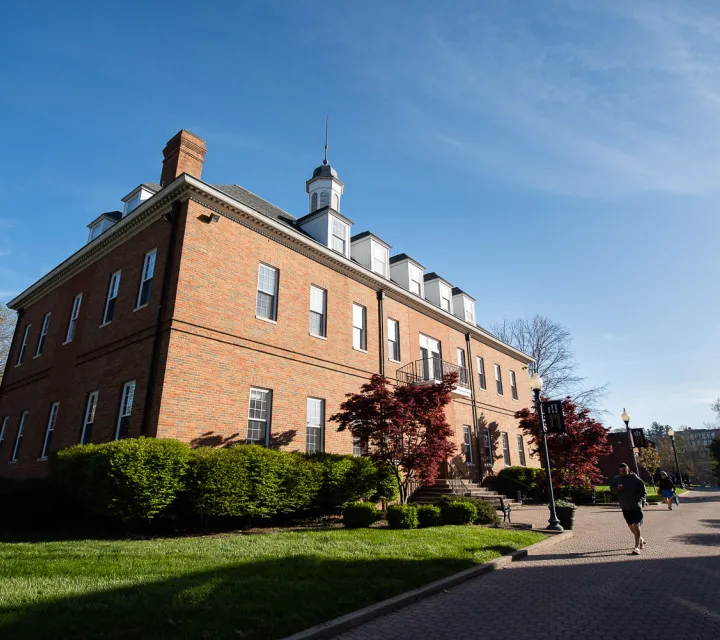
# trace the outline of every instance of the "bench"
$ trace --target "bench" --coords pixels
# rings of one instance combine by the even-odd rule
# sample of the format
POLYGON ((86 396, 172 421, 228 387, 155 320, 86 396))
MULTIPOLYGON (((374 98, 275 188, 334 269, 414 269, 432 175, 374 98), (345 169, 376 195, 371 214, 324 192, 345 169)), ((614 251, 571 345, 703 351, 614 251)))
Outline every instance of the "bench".
POLYGON ((500 510, 503 514, 503 522, 507 522, 511 524, 511 520, 512 504, 508 502, 507 504, 505 500, 501 495, 499 499, 500 501, 500 510))

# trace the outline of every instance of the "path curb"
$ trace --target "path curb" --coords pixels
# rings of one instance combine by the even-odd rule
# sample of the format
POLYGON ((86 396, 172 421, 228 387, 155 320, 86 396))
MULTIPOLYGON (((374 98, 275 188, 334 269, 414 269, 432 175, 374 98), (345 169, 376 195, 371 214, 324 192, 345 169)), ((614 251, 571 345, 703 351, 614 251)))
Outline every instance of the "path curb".
POLYGON ((573 531, 556 532, 538 529, 534 530, 548 535, 546 539, 524 548, 502 556, 492 561, 471 568, 366 607, 328 621, 286 637, 282 640, 315 640, 331 638, 370 621, 471 579, 494 571, 523 558, 542 548, 556 544, 573 536, 573 531))

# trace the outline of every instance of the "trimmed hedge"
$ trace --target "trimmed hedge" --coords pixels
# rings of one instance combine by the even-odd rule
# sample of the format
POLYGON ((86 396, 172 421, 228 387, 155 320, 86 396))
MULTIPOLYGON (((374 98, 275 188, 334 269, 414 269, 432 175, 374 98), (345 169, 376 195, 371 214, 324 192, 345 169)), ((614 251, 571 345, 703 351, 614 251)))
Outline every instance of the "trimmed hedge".
POLYGON ((343 523, 346 528, 367 528, 379 519, 379 514, 374 504, 363 502, 355 502, 346 506, 343 511, 343 523))
POLYGON ((511 466, 501 469, 496 477, 493 489, 506 496, 510 497, 514 497, 518 490, 522 492, 523 496, 532 495, 536 489, 538 476, 543 474, 543 470, 539 468, 533 468, 521 466, 511 466))
POLYGON ((418 527, 418 510, 415 506, 406 504, 402 505, 399 504, 388 507, 386 515, 389 528, 394 529, 413 529, 418 527))
POLYGON ((441 505, 442 522, 446 525, 460 525, 471 524, 477 519, 478 515, 477 509, 475 505, 469 502, 459 501, 448 501, 441 505))
POLYGON ((376 466, 369 458, 326 454, 305 454, 268 449, 255 445, 236 445, 225 448, 191 447, 179 441, 139 437, 102 444, 77 445, 60 451, 54 456, 52 464, 53 480, 69 501, 86 512, 127 522, 149 520, 159 516, 184 519, 237 518, 263 519, 279 515, 311 513, 340 513, 345 505, 361 500, 371 501, 392 500, 396 493, 396 480, 389 469, 376 466))
POLYGON ((53 472, 59 486, 71 500, 88 511, 100 515, 107 515, 125 522, 137 520, 150 520, 166 511, 184 488, 190 455, 190 446, 177 440, 148 438, 124 439, 101 445, 77 445, 59 451, 55 457, 53 472))
POLYGON ((442 523, 441 511, 438 506, 430 504, 424 504, 417 507, 417 511, 418 525, 420 528, 424 528, 436 526, 440 526, 442 523))
MULTIPOLYGON (((499 523, 499 517, 495 505, 488 501, 483 499, 464 496, 446 496, 441 499, 440 503, 440 507, 444 515, 444 505, 459 503, 464 503, 472 505, 476 511, 476 515, 472 522, 475 524, 491 524, 495 525, 499 523)), ((447 524, 444 517, 442 523, 447 524)))

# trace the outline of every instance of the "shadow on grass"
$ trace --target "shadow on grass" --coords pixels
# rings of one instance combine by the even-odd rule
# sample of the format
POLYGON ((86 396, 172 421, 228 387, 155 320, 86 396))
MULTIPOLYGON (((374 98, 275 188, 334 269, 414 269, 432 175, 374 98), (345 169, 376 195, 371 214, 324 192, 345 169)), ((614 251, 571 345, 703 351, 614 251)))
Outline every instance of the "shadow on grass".
MULTIPOLYGON (((0 637, 4 640, 62 638, 143 638, 164 639, 189 638, 279 638, 410 589, 473 566, 470 560, 455 559, 346 561, 309 556, 299 556, 273 560, 266 560, 190 574, 175 578, 65 598, 46 603, 0 607, 0 637)), ((36 588, 41 594, 42 581, 38 581, 36 588)))

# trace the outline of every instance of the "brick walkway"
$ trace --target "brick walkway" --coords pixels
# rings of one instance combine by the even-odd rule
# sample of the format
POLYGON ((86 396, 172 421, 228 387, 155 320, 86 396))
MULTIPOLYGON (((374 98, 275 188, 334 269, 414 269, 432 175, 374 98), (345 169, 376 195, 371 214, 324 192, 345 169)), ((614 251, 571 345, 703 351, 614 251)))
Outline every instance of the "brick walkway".
MULTIPOLYGON (((346 640, 444 638, 455 640, 474 638, 485 640, 526 638, 534 640, 576 639, 613 640, 627 636, 636 640, 664 638, 720 638, 720 490, 697 490, 681 496, 681 505, 670 512, 665 506, 647 507, 643 534, 649 544, 640 557, 629 555, 633 539, 616 507, 585 507, 577 511, 575 537, 546 548, 503 570, 473 580, 374 621, 338 637, 346 640)), ((547 510, 524 509, 513 520, 547 522, 547 510)))

